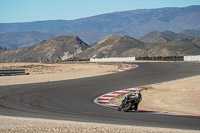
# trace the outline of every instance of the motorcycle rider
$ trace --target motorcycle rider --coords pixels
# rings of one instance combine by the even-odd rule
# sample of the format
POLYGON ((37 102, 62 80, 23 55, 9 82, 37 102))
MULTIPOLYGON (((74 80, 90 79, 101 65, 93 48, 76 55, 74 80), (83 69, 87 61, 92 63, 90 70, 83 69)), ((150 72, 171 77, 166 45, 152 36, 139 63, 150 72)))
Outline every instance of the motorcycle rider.
MULTIPOLYGON (((129 102, 135 103, 134 104, 134 110, 137 110, 138 109, 138 105, 141 101, 142 99, 142 95, 140 91, 138 89, 135 93, 131 94, 130 95, 129 102), (134 97, 131 97, 132 96, 134 97)), ((132 109, 132 108, 131 107, 131 109, 132 109)), ((131 111, 131 110, 130 109, 130 111, 131 111)))

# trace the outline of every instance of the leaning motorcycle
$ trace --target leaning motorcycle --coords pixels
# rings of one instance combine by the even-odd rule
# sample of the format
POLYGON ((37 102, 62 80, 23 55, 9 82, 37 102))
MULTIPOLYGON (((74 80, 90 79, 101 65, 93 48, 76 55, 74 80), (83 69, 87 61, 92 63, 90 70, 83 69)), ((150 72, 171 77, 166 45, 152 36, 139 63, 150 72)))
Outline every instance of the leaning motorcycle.
POLYGON ((118 111, 124 110, 122 111, 126 112, 130 111, 135 108, 135 104, 133 104, 137 101, 136 100, 135 98, 131 98, 130 94, 129 96, 128 94, 122 101, 121 105, 118 107, 118 111))

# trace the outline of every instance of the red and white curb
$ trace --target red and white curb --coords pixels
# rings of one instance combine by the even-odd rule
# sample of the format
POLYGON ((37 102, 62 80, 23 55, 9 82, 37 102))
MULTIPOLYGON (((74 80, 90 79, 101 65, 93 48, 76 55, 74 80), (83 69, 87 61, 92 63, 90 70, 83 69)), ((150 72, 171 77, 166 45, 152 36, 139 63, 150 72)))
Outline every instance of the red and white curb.
MULTIPOLYGON (((130 88, 117 91, 114 91, 100 96, 95 99, 94 102, 99 105, 105 106, 111 108, 117 108, 120 106, 118 105, 117 105, 110 103, 110 100, 115 97, 122 94, 133 91, 142 90, 145 88, 143 87, 138 87, 134 88, 130 88)), ((142 110, 137 110, 140 112, 151 112, 155 114, 169 115, 171 116, 186 117, 198 118, 199 120, 200 116, 186 115, 179 115, 171 113, 165 112, 150 111, 142 110)))
POLYGON ((130 92, 131 91, 142 90, 145 88, 141 87, 135 87, 137 88, 133 88, 125 89, 121 90, 108 93, 100 96, 95 99, 94 102, 97 104, 108 107, 115 108, 119 107, 120 106, 110 103, 110 100, 115 97, 124 93, 130 92))
MULTIPOLYGON (((138 90, 140 89, 141 91, 141 87, 137 87, 135 88, 131 88, 117 91, 108 93, 96 98, 94 101, 95 103, 100 105, 109 107, 116 108, 118 107, 118 105, 112 104, 110 102, 111 99, 121 94, 129 92, 129 91, 138 90)), ((129 67, 113 71, 116 72, 121 72, 130 70, 138 67, 139 66, 135 64, 131 64, 129 67)))
POLYGON ((116 70, 113 72, 121 72, 133 69, 138 67, 139 66, 135 64, 131 64, 131 66, 126 68, 118 69, 120 70, 116 70))

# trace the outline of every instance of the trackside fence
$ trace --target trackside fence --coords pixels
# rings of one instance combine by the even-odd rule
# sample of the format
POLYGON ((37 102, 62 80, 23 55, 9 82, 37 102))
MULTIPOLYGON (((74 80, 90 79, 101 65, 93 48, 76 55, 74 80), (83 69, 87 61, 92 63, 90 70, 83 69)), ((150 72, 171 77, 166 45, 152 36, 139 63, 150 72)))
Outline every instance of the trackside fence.
POLYGON ((184 56, 184 61, 200 61, 200 55, 196 55, 198 56, 184 56))
POLYGON ((114 57, 112 58, 91 58, 90 61, 93 62, 120 62, 131 61, 135 61, 135 57, 123 57, 125 58, 121 57, 123 58, 114 57))
POLYGON ((91 58, 90 61, 93 62, 119 62, 134 61, 200 61, 200 55, 195 55, 197 56, 174 56, 160 57, 162 56, 156 57, 120 57, 122 58, 118 57, 104 58, 91 58))
POLYGON ((25 73, 25 69, 0 69, 0 76, 8 76, 21 75, 29 75, 29 73, 25 73))
POLYGON ((160 57, 136 57, 136 60, 140 60, 151 61, 183 61, 184 59, 184 57, 182 56, 170 56, 164 57, 158 56, 160 57))

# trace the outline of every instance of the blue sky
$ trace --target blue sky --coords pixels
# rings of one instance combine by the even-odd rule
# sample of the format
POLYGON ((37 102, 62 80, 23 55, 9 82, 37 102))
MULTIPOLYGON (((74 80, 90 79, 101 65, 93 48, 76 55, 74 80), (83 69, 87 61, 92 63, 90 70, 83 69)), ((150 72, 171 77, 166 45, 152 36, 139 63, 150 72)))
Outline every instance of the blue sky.
POLYGON ((193 5, 200 5, 200 0, 0 0, 0 23, 24 22, 38 21, 45 20, 55 20, 59 19, 64 20, 70 20, 87 17, 101 14, 113 12, 120 11, 132 10, 145 8, 146 9, 156 8, 169 7, 183 7, 193 5))

